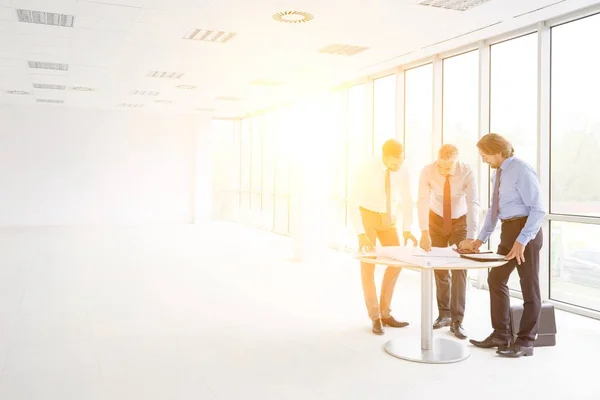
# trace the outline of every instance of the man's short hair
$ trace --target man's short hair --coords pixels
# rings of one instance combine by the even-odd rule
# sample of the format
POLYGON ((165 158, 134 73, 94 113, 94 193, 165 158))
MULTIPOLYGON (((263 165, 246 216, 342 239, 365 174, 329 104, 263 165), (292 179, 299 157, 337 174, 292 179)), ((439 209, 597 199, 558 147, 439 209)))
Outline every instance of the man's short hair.
POLYGON ((481 138, 477 144, 477 146, 484 154, 491 155, 501 154, 505 159, 514 155, 514 148, 510 142, 502 136, 494 133, 490 133, 485 135, 481 138))
POLYGON ((385 157, 391 157, 400 158, 403 152, 403 146, 398 140, 394 139, 389 139, 383 144, 382 151, 382 155, 385 157))
POLYGON ((445 144, 440 148, 439 153, 439 159, 442 160, 452 160, 458 157, 459 153, 458 148, 455 146, 451 144, 445 144))

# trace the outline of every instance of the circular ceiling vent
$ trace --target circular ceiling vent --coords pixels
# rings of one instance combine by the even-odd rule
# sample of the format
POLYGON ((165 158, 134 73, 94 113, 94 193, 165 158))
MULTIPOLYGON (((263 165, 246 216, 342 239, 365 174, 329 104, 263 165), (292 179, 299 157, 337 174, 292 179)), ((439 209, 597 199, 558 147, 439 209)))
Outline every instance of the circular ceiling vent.
POLYGON ((272 16, 274 20, 279 22, 295 24, 308 22, 314 18, 312 14, 300 11, 285 11, 277 13, 272 16))
POLYGON ((16 95, 29 95, 29 92, 17 90, 11 90, 6 92, 9 94, 16 95))
POLYGON ((86 92, 93 91, 94 89, 87 87, 79 86, 75 86, 71 88, 71 89, 75 91, 79 91, 86 92))

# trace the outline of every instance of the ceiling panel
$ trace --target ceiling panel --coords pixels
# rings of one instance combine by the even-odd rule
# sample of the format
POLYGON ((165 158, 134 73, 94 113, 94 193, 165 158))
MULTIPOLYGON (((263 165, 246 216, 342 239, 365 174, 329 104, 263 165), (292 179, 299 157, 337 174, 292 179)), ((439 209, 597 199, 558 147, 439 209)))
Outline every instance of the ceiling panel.
POLYGON ((18 20, 15 9, 11 8, 0 7, 0 20, 7 21, 12 21, 14 22, 19 21, 18 20))
POLYGON ((125 6, 136 7, 140 8, 144 6, 147 0, 92 0, 81 0, 79 1, 94 3, 100 3, 125 6))
POLYGON ((74 15, 76 11, 77 0, 12 0, 12 7, 16 9, 20 9, 66 14, 74 15))
POLYGON ((11 7, 12 5, 11 0, 0 0, 0 7, 11 7))
POLYGON ((115 20, 135 21, 140 14, 141 8, 120 6, 86 2, 79 2, 77 9, 77 17, 82 18, 101 18, 115 20))

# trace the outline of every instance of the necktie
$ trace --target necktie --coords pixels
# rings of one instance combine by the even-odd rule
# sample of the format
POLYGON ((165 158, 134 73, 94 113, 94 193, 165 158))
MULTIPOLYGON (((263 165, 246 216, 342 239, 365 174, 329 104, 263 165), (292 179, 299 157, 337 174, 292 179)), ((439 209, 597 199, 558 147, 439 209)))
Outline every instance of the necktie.
POLYGON ((451 205, 451 200, 450 179, 450 175, 447 174, 444 188, 443 203, 443 230, 445 235, 447 235, 451 232, 452 228, 451 205))
POLYGON ((386 205, 386 221, 389 226, 391 223, 391 183, 390 170, 386 169, 385 183, 386 205))
POLYGON ((492 220, 496 220, 498 218, 499 214, 499 190, 501 174, 502 169, 498 169, 496 174, 493 194, 492 201, 492 220))

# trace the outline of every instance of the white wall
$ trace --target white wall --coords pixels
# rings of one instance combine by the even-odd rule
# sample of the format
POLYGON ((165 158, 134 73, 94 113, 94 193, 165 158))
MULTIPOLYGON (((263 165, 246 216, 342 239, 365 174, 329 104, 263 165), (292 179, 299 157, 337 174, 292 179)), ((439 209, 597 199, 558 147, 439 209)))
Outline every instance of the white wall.
POLYGON ((194 162, 196 139, 196 120, 194 116, 174 115, 161 115, 130 111, 104 111, 35 105, 37 106, 0 106, 0 226, 24 226, 171 223, 191 223, 193 219, 194 162))

